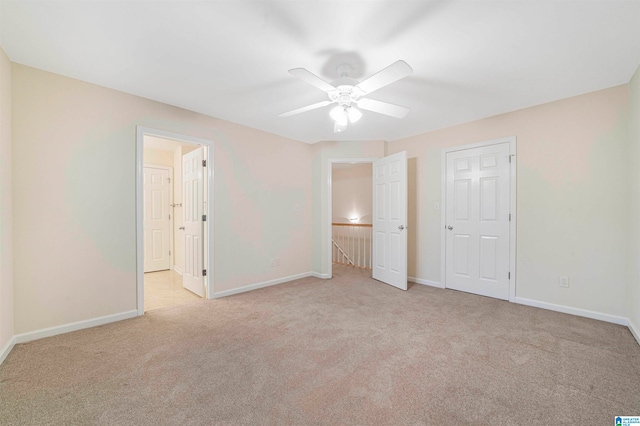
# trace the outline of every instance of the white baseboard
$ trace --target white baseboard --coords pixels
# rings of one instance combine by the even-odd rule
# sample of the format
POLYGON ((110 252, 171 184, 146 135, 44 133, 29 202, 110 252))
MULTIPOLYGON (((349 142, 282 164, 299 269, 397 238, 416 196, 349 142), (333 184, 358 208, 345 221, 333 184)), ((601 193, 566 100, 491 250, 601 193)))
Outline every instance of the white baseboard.
POLYGON ((213 293, 213 299, 216 299, 233 295, 250 291, 295 280, 312 276, 313 273, 309 272, 303 273, 280 278, 252 284, 238 288, 213 293))
POLYGON ((98 326, 123 320, 133 318, 137 316, 137 310, 132 310, 124 312, 91 319, 43 329, 16 335, 14 337, 15 344, 17 344, 65 333, 98 326))
POLYGON ((325 279, 329 279, 332 277, 328 274, 324 274, 316 272, 311 272, 311 276, 316 277, 314 278, 325 279))
POLYGON ((533 300, 524 298, 516 297, 512 302, 524 305, 541 308, 588 318, 604 321, 621 325, 628 326, 629 322, 628 318, 583 309, 571 307, 533 300))
POLYGON ((2 364, 9 354, 15 345, 15 336, 12 336, 2 349, 0 349, 0 365, 2 364))
POLYGON ((414 283, 424 285, 440 288, 444 288, 446 287, 442 284, 438 282, 428 280, 414 277, 407 277, 407 280, 414 283))
POLYGON ((639 345, 640 345, 640 329, 636 327, 636 326, 629 317, 627 326, 639 345))
POLYGON ((173 270, 181 276, 183 275, 183 272, 181 268, 177 266, 174 265, 173 270))

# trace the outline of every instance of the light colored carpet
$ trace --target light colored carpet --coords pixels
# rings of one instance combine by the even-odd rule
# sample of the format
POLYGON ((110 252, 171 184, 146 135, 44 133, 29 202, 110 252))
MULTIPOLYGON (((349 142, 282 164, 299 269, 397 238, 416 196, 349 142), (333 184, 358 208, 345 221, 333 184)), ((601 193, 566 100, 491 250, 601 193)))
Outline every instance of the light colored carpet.
POLYGON ((366 277, 367 272, 336 266, 332 281, 308 278, 218 300, 199 302, 153 311, 140 318, 17 345, 0 369, 0 424, 197 425, 214 424, 329 425, 352 424, 391 425, 441 424, 508 425, 610 425, 615 415, 640 415, 640 347, 625 327, 453 291, 413 285, 406 293, 366 277))
POLYGON ((183 287, 182 276, 172 270, 144 273, 144 308, 145 312, 157 309, 180 305, 198 300, 204 300, 183 287))

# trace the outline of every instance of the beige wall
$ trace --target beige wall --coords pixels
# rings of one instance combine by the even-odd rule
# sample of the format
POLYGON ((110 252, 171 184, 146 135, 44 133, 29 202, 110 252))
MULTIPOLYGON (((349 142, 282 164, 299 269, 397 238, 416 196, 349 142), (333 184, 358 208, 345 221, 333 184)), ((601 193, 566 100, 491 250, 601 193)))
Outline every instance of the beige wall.
POLYGON ((434 202, 440 202, 441 168, 441 148, 513 136, 517 136, 517 297, 590 310, 613 315, 626 316, 626 261, 624 253, 627 242, 628 208, 626 150, 628 84, 393 142, 388 144, 389 154, 407 149, 409 160, 409 193, 410 201, 409 228, 414 230, 409 241, 409 276, 440 282, 441 211, 434 210, 434 202), (570 288, 559 288, 558 281, 560 275, 570 277, 570 288))
POLYGON ((169 167, 174 167, 174 152, 159 149, 144 147, 143 150, 143 160, 145 165, 157 165, 169 167))
POLYGON ((330 229, 328 204, 328 174, 329 160, 334 159, 363 158, 380 158, 385 156, 386 143, 382 141, 366 141, 348 142, 326 141, 311 145, 313 157, 312 168, 313 179, 312 194, 313 205, 312 210, 313 217, 312 252, 312 265, 313 271, 323 276, 328 273, 328 250, 329 246, 328 233, 330 229))
POLYGON ((12 229, 13 225, 12 216, 12 86, 11 63, 2 48, 0 46, 0 356, 2 356, 2 350, 12 339, 14 332, 14 293, 12 246, 12 229))
POLYGON ((22 333, 136 309, 135 170, 136 125, 214 140, 215 229, 214 274, 216 292, 311 271, 311 146, 192 112, 13 63, 13 179, 20 183, 20 190, 14 194, 15 333, 22 333), (271 268, 270 258, 279 258, 279 266, 271 268))
POLYGON ((638 334, 640 330, 640 205, 640 66, 636 71, 630 83, 630 98, 628 115, 629 119, 628 135, 629 149, 628 154, 629 188, 628 192, 630 204, 630 220, 628 236, 629 240, 628 257, 629 270, 628 287, 628 307, 629 319, 638 334))
POLYGON ((365 224, 372 224, 372 194, 373 190, 372 177, 372 163, 367 164, 357 164, 346 167, 337 167, 334 165, 332 172, 332 210, 333 222, 340 223, 350 223, 350 218, 355 217, 359 218, 358 223, 365 224))

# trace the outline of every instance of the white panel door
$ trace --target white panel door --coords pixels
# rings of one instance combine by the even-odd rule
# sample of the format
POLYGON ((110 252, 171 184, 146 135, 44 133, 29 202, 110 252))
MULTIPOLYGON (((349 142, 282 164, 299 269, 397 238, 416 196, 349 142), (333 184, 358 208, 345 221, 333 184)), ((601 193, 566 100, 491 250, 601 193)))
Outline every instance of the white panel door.
POLYGON ((203 223, 202 216, 204 212, 204 175, 202 162, 204 158, 203 148, 199 148, 183 156, 183 188, 184 250, 184 260, 183 287, 204 298, 203 253, 203 223))
POLYGON ((407 165, 406 152, 403 151, 378 160, 374 163, 373 198, 374 213, 373 224, 373 265, 372 274, 373 278, 407 291, 407 165))
POLYGON ((170 181, 169 170, 149 167, 144 167, 143 172, 143 221, 144 243, 144 272, 150 272, 170 269, 170 211, 169 189, 170 181))
POLYGON ((509 296, 509 251, 510 247, 509 210, 510 167, 509 162, 510 148, 508 143, 493 145, 446 153, 446 243, 445 264, 446 272, 445 283, 447 288, 508 300, 509 296))

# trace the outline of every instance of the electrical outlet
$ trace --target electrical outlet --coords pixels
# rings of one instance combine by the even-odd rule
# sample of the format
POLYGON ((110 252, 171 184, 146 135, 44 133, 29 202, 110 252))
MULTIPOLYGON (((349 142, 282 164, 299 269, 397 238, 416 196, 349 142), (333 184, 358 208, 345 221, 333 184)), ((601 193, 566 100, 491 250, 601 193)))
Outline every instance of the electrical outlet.
POLYGON ((279 261, 278 258, 272 258, 271 261, 271 267, 276 267, 279 265, 279 261))
POLYGON ((569 277, 563 276, 562 275, 559 279, 559 283, 560 287, 569 288, 569 277))

